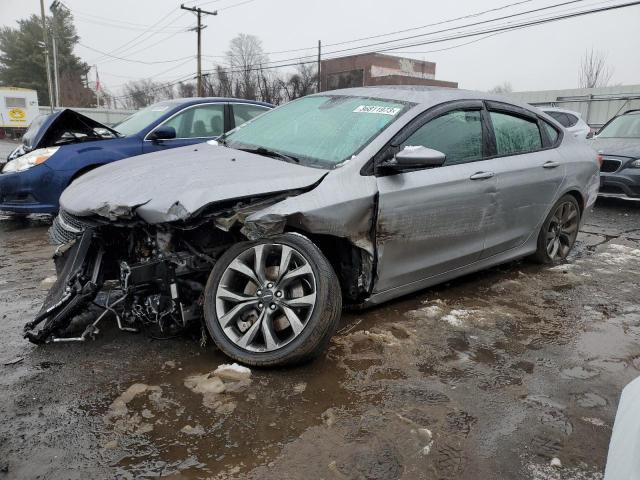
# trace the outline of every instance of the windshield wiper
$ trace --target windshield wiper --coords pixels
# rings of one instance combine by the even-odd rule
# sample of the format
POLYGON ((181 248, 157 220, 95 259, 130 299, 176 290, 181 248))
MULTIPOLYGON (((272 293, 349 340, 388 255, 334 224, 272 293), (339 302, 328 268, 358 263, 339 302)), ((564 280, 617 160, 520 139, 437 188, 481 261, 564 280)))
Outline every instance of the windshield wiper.
POLYGON ((240 148, 238 149, 247 152, 279 159, 292 163, 300 163, 299 159, 293 156, 281 153, 274 150, 271 150, 264 147, 259 147, 257 148, 240 148))

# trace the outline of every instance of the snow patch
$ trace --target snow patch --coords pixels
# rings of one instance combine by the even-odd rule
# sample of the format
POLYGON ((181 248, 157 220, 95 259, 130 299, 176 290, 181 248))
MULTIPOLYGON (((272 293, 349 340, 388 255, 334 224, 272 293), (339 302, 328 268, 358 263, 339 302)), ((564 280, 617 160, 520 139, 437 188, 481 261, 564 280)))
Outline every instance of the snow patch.
POLYGON ((460 327, 464 326, 465 322, 471 314, 477 313, 473 310, 454 309, 440 319, 444 321, 455 327, 460 327))

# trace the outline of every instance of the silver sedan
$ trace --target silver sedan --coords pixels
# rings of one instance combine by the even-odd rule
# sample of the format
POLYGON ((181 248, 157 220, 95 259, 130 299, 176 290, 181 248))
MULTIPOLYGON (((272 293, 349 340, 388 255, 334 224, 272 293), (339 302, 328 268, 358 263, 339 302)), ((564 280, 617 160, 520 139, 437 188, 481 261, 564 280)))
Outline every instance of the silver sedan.
POLYGON ((246 364, 269 366, 303 361, 322 352, 336 328, 343 305, 371 306, 474 271, 527 256, 548 264, 564 261, 573 246, 584 214, 597 198, 600 169, 595 151, 566 132, 554 119, 532 107, 480 92, 412 87, 377 87, 324 92, 291 102, 259 117, 214 142, 124 160, 92 171, 70 186, 61 197, 61 214, 52 227, 52 238, 71 245, 58 263, 62 274, 37 319, 27 326, 27 336, 35 341, 49 341, 68 324, 70 314, 89 304, 107 279, 119 282, 117 298, 104 308, 118 314, 119 325, 129 328, 158 324, 162 331, 174 332, 201 318, 217 346, 231 357, 246 364), (82 266, 82 281, 64 266, 71 261, 82 266), (86 279, 94 279, 88 296, 86 279))

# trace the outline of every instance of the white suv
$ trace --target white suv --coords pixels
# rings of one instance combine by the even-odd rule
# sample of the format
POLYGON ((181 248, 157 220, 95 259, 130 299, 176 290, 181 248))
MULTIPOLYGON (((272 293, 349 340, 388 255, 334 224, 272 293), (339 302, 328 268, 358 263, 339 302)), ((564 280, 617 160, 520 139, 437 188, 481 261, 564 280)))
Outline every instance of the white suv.
POLYGON ((586 139, 591 131, 589 125, 581 119, 581 114, 577 112, 558 108, 549 107, 545 107, 541 109, 557 121, 576 137, 582 139, 586 139))

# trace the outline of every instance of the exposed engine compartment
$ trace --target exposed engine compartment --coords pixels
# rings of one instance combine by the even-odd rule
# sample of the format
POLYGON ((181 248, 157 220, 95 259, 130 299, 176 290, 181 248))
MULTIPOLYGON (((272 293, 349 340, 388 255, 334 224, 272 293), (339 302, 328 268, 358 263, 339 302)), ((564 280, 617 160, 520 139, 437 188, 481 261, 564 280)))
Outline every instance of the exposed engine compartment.
MULTIPOLYGON (((75 317, 93 305, 104 309, 103 314, 113 313, 121 330, 136 330, 142 328, 152 328, 163 335, 175 335, 202 317, 203 294, 208 275, 217 257, 232 243, 237 240, 232 233, 211 227, 210 221, 178 227, 162 225, 154 226, 140 223, 126 224, 84 224, 78 219, 64 213, 55 222, 50 233, 51 239, 65 242, 54 255, 58 277, 36 319, 25 326, 25 336, 35 343, 64 340, 57 336, 69 326, 75 317), (78 240, 68 238, 75 234, 69 231, 70 226, 77 230, 78 240), (43 324, 37 332, 36 326, 43 324)), ((74 339, 82 340, 97 333, 97 322, 86 327, 84 334, 74 339)))

